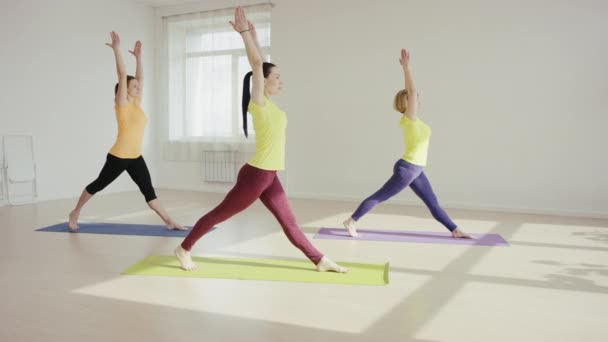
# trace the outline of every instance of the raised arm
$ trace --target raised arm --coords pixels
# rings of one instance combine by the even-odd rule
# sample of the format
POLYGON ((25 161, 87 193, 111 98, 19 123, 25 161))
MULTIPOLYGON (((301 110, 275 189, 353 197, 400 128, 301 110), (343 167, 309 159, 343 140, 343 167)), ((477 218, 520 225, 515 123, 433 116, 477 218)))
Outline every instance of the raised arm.
POLYGON ((409 66, 410 56, 409 52, 405 49, 401 49, 401 56, 399 60, 402 67, 404 74, 405 84, 405 88, 408 94, 407 99, 407 106, 405 114, 411 119, 415 119, 417 114, 418 106, 418 96, 409 66))
POLYGON ((136 73, 135 77, 138 82, 139 87, 138 96, 138 100, 140 103, 143 95, 143 85, 144 77, 142 61, 141 52, 142 43, 138 40, 135 45, 134 49, 129 51, 133 55, 135 56, 136 60, 136 73))
POLYGON ((106 45, 112 48, 115 56, 117 72, 118 80, 118 90, 116 94, 115 101, 120 107, 125 106, 127 99, 127 74, 125 66, 120 51, 120 39, 117 33, 113 31, 111 33, 111 43, 106 43, 106 45))
POLYGON ((253 85, 251 93, 251 100, 258 105, 263 106, 265 102, 264 99, 264 86, 263 63, 262 56, 251 31, 249 27, 249 23, 245 15, 244 10, 240 7, 235 8, 235 21, 230 23, 234 29, 236 31, 240 33, 246 49, 248 60, 252 69, 252 81, 253 85))
POLYGON ((249 29, 253 37, 253 39, 255 43, 255 45, 263 61, 265 61, 264 54, 264 53, 259 43, 259 38, 258 40, 257 32, 254 25, 249 21, 248 20, 249 29))

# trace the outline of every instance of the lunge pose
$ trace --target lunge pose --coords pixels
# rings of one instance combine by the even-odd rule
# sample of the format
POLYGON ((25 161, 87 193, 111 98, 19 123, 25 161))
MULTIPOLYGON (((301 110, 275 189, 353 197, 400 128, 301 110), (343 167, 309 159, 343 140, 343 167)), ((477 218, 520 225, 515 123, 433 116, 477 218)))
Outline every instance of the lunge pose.
POLYGON ((269 99, 282 91, 282 85, 279 70, 274 64, 264 62, 254 25, 248 21, 242 8, 238 7, 235 10, 235 21, 230 24, 241 36, 245 45, 248 59, 252 69, 244 78, 243 97, 243 129, 247 137, 247 112, 251 113, 256 137, 255 155, 240 170, 236 183, 219 205, 198 220, 192 230, 175 252, 184 270, 192 270, 197 267, 191 259, 190 252, 196 242, 215 225, 226 220, 247 208, 259 198, 277 219, 290 242, 299 249, 315 264, 318 271, 348 272, 348 270, 338 265, 325 256, 312 245, 298 226, 291 210, 285 193, 276 172, 284 169, 285 151, 285 134, 287 121, 286 114, 269 99), (250 92, 250 81, 252 85, 250 92))
POLYGON ((405 89, 400 90, 394 97, 394 109, 402 114, 399 122, 405 143, 405 152, 402 158, 395 163, 393 169, 393 174, 387 182, 376 192, 364 200, 355 211, 343 224, 351 236, 358 237, 355 225, 357 221, 378 204, 389 199, 409 186, 422 200, 429 209, 434 218, 445 226, 455 238, 472 238, 467 234, 461 231, 440 206, 429 181, 424 172, 424 167, 427 162, 427 154, 431 132, 431 128, 417 116, 419 105, 418 94, 415 87, 409 66, 410 56, 408 51, 402 49, 399 61, 403 70, 405 81, 405 89))
POLYGON ((141 52, 141 42, 137 41, 134 48, 130 53, 136 58, 136 72, 135 77, 128 75, 120 51, 120 39, 117 33, 111 31, 111 43, 105 43, 113 50, 116 62, 118 81, 115 87, 115 113, 118 126, 118 132, 116 140, 106 157, 105 163, 98 177, 83 190, 75 208, 69 214, 69 229, 73 231, 79 229, 78 220, 82 208, 92 196, 102 190, 115 180, 123 171, 127 171, 129 175, 138 186, 149 207, 159 215, 168 229, 186 230, 185 228, 174 222, 166 212, 157 198, 146 163, 141 153, 141 149, 145 126, 148 120, 140 105, 143 91, 143 70, 141 52))

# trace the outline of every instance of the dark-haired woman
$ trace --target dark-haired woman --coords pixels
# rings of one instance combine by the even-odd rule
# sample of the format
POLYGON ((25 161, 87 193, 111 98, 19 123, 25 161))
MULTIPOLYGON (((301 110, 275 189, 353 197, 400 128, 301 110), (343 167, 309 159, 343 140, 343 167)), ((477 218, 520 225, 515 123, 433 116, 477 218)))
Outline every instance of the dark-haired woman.
POLYGON ((290 242, 304 253, 316 266, 317 271, 332 271, 344 273, 348 270, 336 264, 316 249, 301 231, 291 210, 285 193, 276 172, 284 169, 286 114, 270 101, 270 97, 279 94, 283 88, 278 68, 272 64, 263 62, 254 26, 248 21, 242 8, 238 7, 235 10, 235 21, 230 23, 243 39, 252 71, 245 76, 243 96, 243 129, 247 136, 247 112, 251 113, 256 134, 256 147, 254 157, 240 169, 236 183, 220 204, 198 220, 192 230, 182 243, 175 250, 175 255, 179 259, 182 269, 193 270, 198 267, 192 262, 190 252, 195 243, 215 225, 224 221, 247 208, 259 198, 277 219, 290 242), (250 80, 253 86, 250 92, 250 80))

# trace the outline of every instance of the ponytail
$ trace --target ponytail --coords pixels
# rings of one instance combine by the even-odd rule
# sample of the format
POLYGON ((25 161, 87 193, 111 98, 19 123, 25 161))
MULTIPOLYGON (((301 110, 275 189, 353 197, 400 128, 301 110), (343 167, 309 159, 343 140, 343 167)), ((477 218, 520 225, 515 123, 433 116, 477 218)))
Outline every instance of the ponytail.
MULTIPOLYGON (((247 126, 247 114, 249 103, 251 99, 250 85, 250 81, 253 74, 253 72, 251 71, 244 76, 243 84, 242 105, 242 109, 243 129, 245 136, 248 137, 247 126)), ((272 69, 275 65, 267 62, 263 62, 263 77, 267 78, 270 73, 272 69)))
POLYGON ((252 76, 252 70, 245 75, 243 82, 242 106, 243 131, 246 137, 248 137, 247 124, 247 111, 251 96, 250 89, 250 80, 252 76))

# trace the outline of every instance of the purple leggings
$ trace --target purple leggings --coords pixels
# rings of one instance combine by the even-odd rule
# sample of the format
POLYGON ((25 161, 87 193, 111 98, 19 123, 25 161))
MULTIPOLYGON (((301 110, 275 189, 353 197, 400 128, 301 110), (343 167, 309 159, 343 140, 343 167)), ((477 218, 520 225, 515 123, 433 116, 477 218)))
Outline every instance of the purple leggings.
POLYGON ((423 167, 409 163, 401 158, 395 163, 392 176, 380 189, 361 203, 351 217, 357 221, 375 206, 380 203, 387 200, 400 192, 408 186, 410 186, 417 196, 420 197, 431 212, 434 218, 443 224, 448 230, 452 231, 457 228, 456 224, 451 220, 445 211, 441 208, 429 182, 423 171, 423 167))

